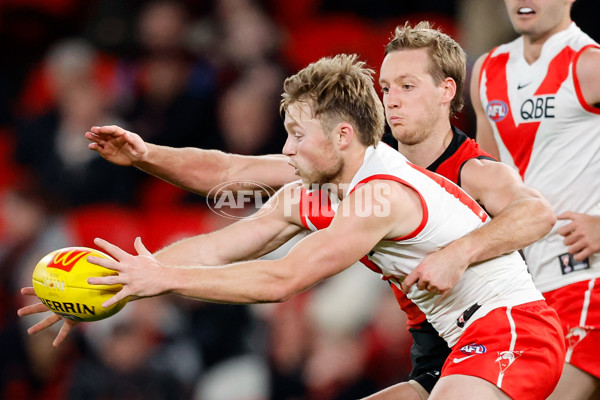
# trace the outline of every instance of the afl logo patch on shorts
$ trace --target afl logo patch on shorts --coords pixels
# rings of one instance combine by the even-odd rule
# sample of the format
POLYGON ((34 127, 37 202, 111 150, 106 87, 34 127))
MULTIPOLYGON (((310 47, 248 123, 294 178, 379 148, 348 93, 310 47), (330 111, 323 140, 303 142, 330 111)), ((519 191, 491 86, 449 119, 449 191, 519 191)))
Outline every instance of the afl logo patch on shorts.
POLYGON ((505 118, 508 113, 508 107, 506 103, 500 100, 491 100, 488 104, 486 108, 486 113, 489 119, 495 122, 498 122, 505 118))
POLYGON ((471 354, 483 354, 487 351, 485 346, 484 345, 475 343, 470 343, 472 344, 466 345, 464 346, 459 349, 462 353, 470 355, 471 354))

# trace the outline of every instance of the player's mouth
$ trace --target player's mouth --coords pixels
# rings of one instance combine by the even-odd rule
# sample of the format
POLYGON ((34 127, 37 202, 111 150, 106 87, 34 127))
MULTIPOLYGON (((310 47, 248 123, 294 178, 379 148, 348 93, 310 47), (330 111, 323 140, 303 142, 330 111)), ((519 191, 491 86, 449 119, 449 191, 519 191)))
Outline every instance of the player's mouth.
POLYGON ((517 14, 521 16, 534 15, 535 13, 535 12, 532 8, 528 7, 521 7, 517 9, 517 14))
POLYGON ((390 116, 388 119, 389 126, 390 125, 398 125, 403 123, 404 119, 404 118, 397 116, 390 116))

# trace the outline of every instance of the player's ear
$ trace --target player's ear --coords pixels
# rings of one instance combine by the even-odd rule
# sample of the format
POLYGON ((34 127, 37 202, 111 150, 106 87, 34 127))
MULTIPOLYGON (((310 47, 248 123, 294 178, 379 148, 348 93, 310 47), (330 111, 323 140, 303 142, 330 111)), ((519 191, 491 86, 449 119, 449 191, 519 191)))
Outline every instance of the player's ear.
POLYGON ((454 98, 456 94, 457 90, 456 82, 452 78, 448 77, 444 79, 440 85, 443 91, 442 100, 443 103, 450 103, 454 98))
POLYGON ((354 138, 355 134, 354 128, 351 124, 347 123, 340 123, 336 130, 336 139, 340 145, 340 149, 347 147, 354 138))

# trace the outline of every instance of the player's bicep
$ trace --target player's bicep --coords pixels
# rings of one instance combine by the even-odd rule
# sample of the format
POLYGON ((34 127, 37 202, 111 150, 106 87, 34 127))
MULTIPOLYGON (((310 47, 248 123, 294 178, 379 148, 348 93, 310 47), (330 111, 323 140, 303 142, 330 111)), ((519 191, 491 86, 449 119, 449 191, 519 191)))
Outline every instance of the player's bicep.
POLYGON ((479 83, 482 66, 487 54, 483 54, 476 62, 474 66, 470 86, 470 91, 471 101, 476 117, 476 140, 482 149, 495 157, 499 159, 499 151, 493 135, 493 130, 491 124, 488 119, 482 104, 479 89, 479 83))
POLYGON ((461 172, 461 184, 464 190, 483 206, 490 215, 496 216, 510 204, 522 199, 541 198, 539 192, 526 186, 516 171, 512 168, 504 163, 488 160, 471 159, 465 164, 461 172))
POLYGON ((587 104, 596 108, 600 108, 600 76, 598 73, 598 69, 600 66, 600 49, 596 48, 589 48, 582 53, 578 60, 576 68, 576 72, 582 96, 587 104))

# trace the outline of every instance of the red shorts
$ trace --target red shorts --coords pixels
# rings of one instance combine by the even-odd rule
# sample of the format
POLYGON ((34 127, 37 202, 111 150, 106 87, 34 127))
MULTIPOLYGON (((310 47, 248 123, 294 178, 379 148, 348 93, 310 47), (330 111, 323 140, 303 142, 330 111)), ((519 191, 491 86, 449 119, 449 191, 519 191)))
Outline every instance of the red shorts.
POLYGON ((513 307, 504 307, 493 310, 483 317, 475 321, 468 327, 452 350, 443 367, 441 376, 457 374, 479 377, 492 383, 501 389, 513 399, 526 400, 545 400, 552 392, 559 380, 564 363, 565 347, 559 320, 556 312, 543 301, 536 301, 513 307))
POLYGON ((566 362, 600 379, 600 278, 586 281, 575 283, 544 294, 548 304, 557 311, 561 322, 567 347, 566 362))

